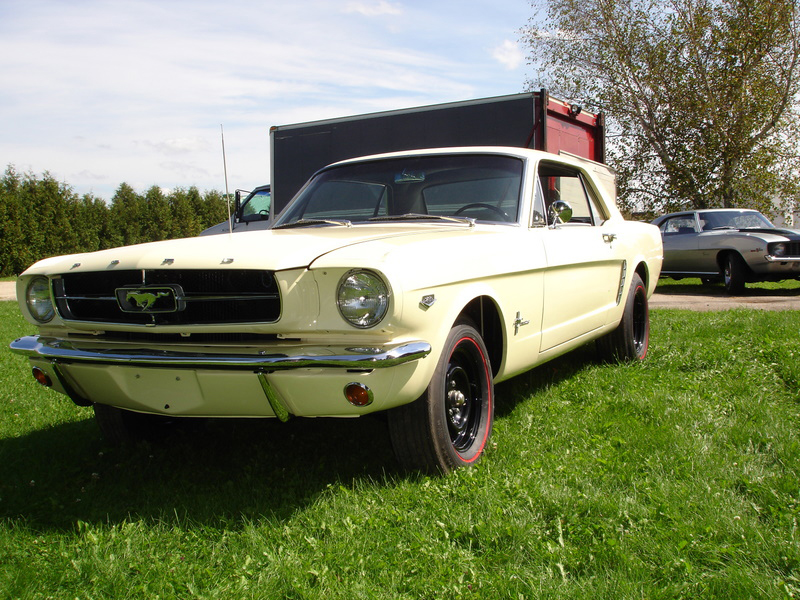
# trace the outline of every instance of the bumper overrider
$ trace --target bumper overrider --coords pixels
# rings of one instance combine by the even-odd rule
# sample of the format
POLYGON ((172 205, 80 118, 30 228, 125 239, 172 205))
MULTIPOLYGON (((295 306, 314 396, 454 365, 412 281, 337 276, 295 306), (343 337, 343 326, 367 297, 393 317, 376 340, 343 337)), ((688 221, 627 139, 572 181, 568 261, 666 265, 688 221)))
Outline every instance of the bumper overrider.
MULTIPOLYGON (((199 351, 185 351, 179 348, 159 349, 141 347, 130 344, 75 341, 43 336, 25 336, 10 343, 10 350, 30 358, 37 381, 46 385, 47 373, 40 377, 35 371, 43 366, 54 376, 58 384, 53 387, 67 394, 77 404, 85 406, 93 403, 92 394, 82 393, 80 373, 93 368, 95 372, 133 367, 137 372, 133 377, 140 379, 144 374, 161 374, 175 372, 229 373, 234 372, 255 374, 274 415, 284 421, 297 411, 292 410, 294 403, 272 383, 273 375, 303 370, 340 373, 347 378, 358 372, 368 373, 407 365, 424 358, 431 352, 431 344, 423 341, 412 341, 369 347, 336 345, 314 346, 301 345, 253 350, 247 354, 230 347, 206 347, 199 351)), ((366 406, 372 403, 372 393, 367 386, 353 382, 353 400, 345 388, 345 396, 353 406, 366 406)), ((168 412, 169 405, 158 411, 155 405, 162 400, 145 405, 124 406, 125 402, 108 402, 144 412, 168 412)), ((155 380, 151 385, 164 382, 155 380)), ((118 376, 109 379, 118 380, 118 376)))

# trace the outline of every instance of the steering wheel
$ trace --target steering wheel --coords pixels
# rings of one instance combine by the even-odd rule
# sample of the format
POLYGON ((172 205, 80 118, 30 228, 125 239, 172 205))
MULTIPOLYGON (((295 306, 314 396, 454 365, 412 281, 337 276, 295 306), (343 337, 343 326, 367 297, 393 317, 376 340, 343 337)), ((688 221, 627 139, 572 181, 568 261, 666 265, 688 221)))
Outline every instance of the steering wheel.
POLYGON ((471 203, 461 207, 456 212, 455 210, 454 216, 459 216, 462 212, 473 209, 487 209, 499 215, 506 221, 510 221, 509 215, 501 209, 495 206, 491 205, 487 203, 471 203))

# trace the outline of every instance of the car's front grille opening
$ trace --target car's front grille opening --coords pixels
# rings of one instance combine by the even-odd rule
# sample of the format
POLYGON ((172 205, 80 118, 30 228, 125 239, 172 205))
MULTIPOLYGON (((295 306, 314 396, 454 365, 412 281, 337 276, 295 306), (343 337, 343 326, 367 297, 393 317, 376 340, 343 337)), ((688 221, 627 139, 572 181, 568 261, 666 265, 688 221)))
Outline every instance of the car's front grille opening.
POLYGON ((273 271, 255 270, 165 270, 135 270, 65 274, 53 280, 53 291, 59 314, 66 320, 121 324, 160 325, 187 325, 256 323, 275 322, 281 315, 280 295, 273 271), (120 297, 134 296, 131 302, 120 303, 120 297), (153 301, 137 300, 146 298, 149 294, 153 301))

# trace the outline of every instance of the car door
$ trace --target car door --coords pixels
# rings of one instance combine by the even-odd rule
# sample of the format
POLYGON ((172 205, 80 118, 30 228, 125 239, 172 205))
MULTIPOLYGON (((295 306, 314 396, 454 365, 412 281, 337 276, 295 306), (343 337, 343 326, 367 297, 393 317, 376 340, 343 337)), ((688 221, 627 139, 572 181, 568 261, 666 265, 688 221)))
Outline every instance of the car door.
POLYGON ((689 273, 698 271, 698 230, 694 213, 686 213, 669 218, 659 225, 664 247, 664 260, 661 273, 689 273))
POLYGON ((609 311, 616 303, 622 269, 622 261, 614 250, 615 233, 611 228, 602 226, 606 217, 603 213, 593 191, 579 170, 552 163, 542 162, 539 167, 538 178, 539 192, 544 196, 548 227, 542 233, 547 262, 544 278, 544 296, 541 351, 545 352, 577 338, 606 324, 609 311), (566 202, 572 210, 566 222, 557 222, 553 210, 559 202, 566 202))

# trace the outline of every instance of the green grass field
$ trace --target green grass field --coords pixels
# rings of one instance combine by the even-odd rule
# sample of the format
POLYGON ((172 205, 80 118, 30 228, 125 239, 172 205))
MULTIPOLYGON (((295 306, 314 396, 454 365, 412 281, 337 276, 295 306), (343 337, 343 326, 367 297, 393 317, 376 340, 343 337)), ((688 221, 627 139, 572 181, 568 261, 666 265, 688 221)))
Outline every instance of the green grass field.
POLYGON ((182 427, 164 439, 121 450, 104 445, 88 410, 34 384, 25 360, 7 351, 7 342, 34 329, 19 316, 14 302, 0 304, 0 598, 217 598, 556 599, 791 598, 800 596, 800 477, 800 373, 798 312, 734 311, 703 314, 663 309, 652 313, 651 352, 642 365, 610 365, 597 362, 592 345, 497 386, 497 419, 491 448, 480 465, 439 479, 401 473, 393 458, 384 422, 379 417, 356 420, 225 421, 182 427))

